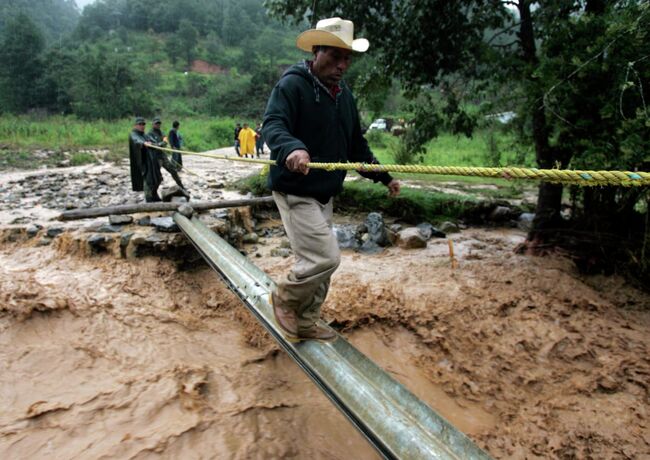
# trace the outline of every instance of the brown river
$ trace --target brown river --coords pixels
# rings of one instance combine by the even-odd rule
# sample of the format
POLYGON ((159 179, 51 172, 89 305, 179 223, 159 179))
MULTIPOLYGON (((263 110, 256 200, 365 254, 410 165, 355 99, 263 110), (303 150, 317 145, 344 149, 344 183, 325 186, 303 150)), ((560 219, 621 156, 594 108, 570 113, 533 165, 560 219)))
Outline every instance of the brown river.
MULTIPOLYGON (((294 458, 299 459, 375 459, 378 455, 289 358, 276 345, 208 266, 180 270, 172 260, 155 257, 128 259, 74 252, 64 233, 49 246, 39 247, 32 241, 0 244, 0 459, 93 459, 97 458, 242 459, 294 458)), ((468 229, 452 236, 459 264, 451 267, 446 239, 430 240, 427 248, 418 250, 388 249, 376 256, 345 251, 324 308, 324 315, 349 340, 494 457, 522 459, 563 458, 650 459, 650 297, 617 277, 581 276, 569 260, 559 255, 540 258, 513 254, 513 249, 526 235, 516 229, 468 229)), ((280 237, 269 238, 252 261, 275 278, 290 267, 291 258, 272 257, 269 251, 280 243, 280 237)))

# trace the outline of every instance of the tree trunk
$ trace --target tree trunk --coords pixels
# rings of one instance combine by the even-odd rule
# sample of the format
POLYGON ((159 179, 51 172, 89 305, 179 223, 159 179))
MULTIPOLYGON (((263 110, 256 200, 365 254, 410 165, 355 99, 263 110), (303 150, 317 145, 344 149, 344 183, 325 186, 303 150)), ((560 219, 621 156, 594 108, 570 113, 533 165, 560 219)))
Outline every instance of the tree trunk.
POLYGON ((64 212, 58 216, 58 220, 65 221, 101 217, 112 215, 130 214, 150 212, 171 211, 177 210, 179 206, 186 204, 191 207, 195 211, 200 211, 212 209, 258 205, 272 203, 274 199, 270 196, 256 198, 235 200, 209 201, 204 201, 181 203, 170 203, 164 202, 148 203, 144 203, 129 205, 121 205, 99 208, 93 208, 73 210, 64 212))
MULTIPOLYGON (((529 108, 531 110, 533 137, 537 162, 540 168, 553 168, 558 159, 555 151, 549 144, 548 128, 544 108, 540 106, 543 99, 543 89, 539 82, 535 80, 534 73, 539 63, 536 53, 536 49, 533 24, 529 0, 520 0, 518 7, 521 19, 519 35, 524 62, 528 65, 526 69, 528 82, 529 108)), ((539 187, 539 191, 535 218, 528 236, 528 241, 532 247, 544 245, 562 225, 562 219, 560 214, 563 186, 542 182, 539 187)))

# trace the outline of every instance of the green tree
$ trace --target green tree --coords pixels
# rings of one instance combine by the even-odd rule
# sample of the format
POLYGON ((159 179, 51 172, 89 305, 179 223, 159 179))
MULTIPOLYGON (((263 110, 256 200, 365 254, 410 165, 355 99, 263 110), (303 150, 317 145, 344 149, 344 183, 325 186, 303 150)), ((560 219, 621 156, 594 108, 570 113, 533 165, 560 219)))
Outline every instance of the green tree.
POLYGON ((55 43, 63 38, 75 28, 79 18, 79 11, 74 0, 4 0, 0 2, 0 35, 4 32, 5 28, 17 15, 22 14, 28 15, 33 22, 41 32, 47 44, 55 43))
MULTIPOLYGON (((398 78, 413 95, 434 88, 448 99, 443 113, 459 131, 469 131, 472 120, 463 113, 461 101, 474 93, 468 82, 493 80, 509 85, 510 103, 518 102, 519 138, 534 145, 537 163, 542 168, 566 167, 579 162, 591 166, 605 165, 611 168, 647 168, 647 159, 625 154, 624 146, 634 145, 640 152, 648 152, 648 128, 649 55, 650 5, 636 0, 551 0, 543 3, 530 0, 408 0, 397 2, 390 0, 320 0, 318 4, 318 16, 346 16, 369 38, 386 74, 398 78)), ((572 244, 567 228, 579 222, 565 220, 560 213, 564 188, 560 184, 540 183, 534 226, 528 236, 528 249, 540 250, 556 244, 572 244)), ((632 209, 639 203, 639 195, 618 190, 604 192, 590 190, 583 195, 586 204, 594 194, 604 199, 595 201, 600 208, 614 210, 625 201, 626 214, 607 217, 618 222, 618 228, 628 226, 638 229, 632 209)), ((266 0, 265 4, 276 17, 292 17, 298 22, 313 15, 311 0, 266 0)), ((609 226, 615 239, 623 235, 609 226)), ((420 132, 427 127, 418 120, 420 132)))
POLYGON ((152 75, 143 70, 140 66, 126 61, 124 57, 100 47, 96 50, 84 52, 79 59, 78 71, 75 84, 71 89, 73 111, 82 118, 91 119, 99 118, 114 119, 138 113, 142 115, 151 113, 155 107, 149 88, 155 83, 152 75))
POLYGON ((23 112, 38 105, 38 85, 43 72, 41 56, 44 46, 44 40, 40 31, 27 15, 20 14, 7 24, 4 30, 0 50, 0 95, 2 106, 6 110, 14 112, 23 112))
POLYGON ((198 43, 198 31, 188 19, 184 19, 180 22, 178 30, 175 36, 179 46, 182 51, 182 55, 187 63, 187 67, 190 68, 195 55, 195 50, 198 43))

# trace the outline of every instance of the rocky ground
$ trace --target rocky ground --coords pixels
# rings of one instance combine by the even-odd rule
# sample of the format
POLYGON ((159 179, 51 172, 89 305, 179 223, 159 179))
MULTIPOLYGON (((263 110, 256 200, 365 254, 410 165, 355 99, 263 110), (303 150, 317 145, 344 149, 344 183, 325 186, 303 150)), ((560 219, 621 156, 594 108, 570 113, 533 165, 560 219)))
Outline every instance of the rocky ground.
MULTIPOLYGON (((0 267, 0 406, 0 457, 11 458, 375 458, 376 454, 263 331, 162 214, 138 215, 131 221, 102 219, 65 223, 48 220, 66 208, 138 202, 142 197, 129 190, 127 165, 100 165, 37 171, 16 171, 0 175, 1 228, 0 267)), ((417 228, 375 215, 336 216, 337 234, 345 249, 323 315, 348 339, 496 458, 650 458, 650 358, 650 297, 616 277, 586 277, 578 274, 571 262, 560 255, 538 258, 514 254, 513 249, 526 235, 517 228, 467 228, 450 222, 445 239, 426 223, 417 228), (452 241, 455 257, 451 259, 448 239, 452 241)), ((272 209, 206 212, 201 218, 276 279, 291 266, 291 252, 277 215, 272 209)), ((190 159, 187 167, 200 176, 183 175, 194 198, 208 199, 237 196, 224 185, 250 172, 251 167, 190 159)))

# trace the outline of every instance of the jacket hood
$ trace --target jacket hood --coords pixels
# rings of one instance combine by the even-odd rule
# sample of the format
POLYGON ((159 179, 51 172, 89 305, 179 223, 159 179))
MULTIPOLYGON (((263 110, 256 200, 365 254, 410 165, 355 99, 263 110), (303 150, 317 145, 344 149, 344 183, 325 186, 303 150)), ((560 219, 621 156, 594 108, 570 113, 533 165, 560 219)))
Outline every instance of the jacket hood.
MULTIPOLYGON (((331 92, 328 89, 317 77, 312 74, 309 64, 310 61, 304 60, 301 62, 293 65, 284 72, 281 79, 291 75, 296 75, 303 78, 312 84, 314 90, 315 102, 320 104, 320 95, 319 86, 324 90, 327 95, 331 92)), ((339 87, 342 91, 345 85, 342 80, 339 84, 339 87)), ((335 100, 338 106, 338 96, 335 100)))

